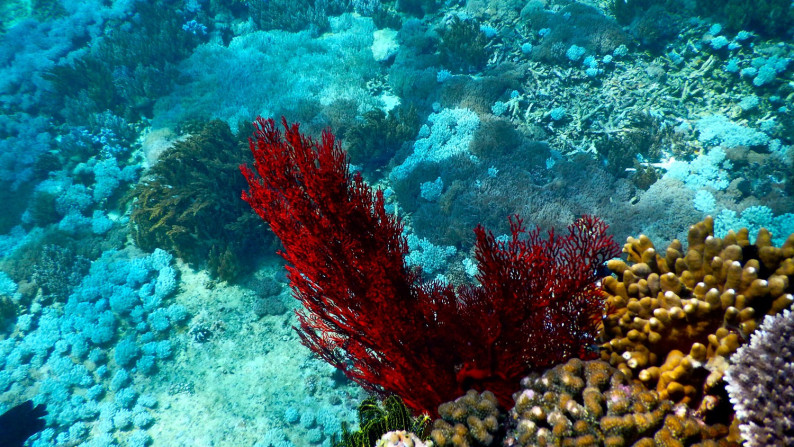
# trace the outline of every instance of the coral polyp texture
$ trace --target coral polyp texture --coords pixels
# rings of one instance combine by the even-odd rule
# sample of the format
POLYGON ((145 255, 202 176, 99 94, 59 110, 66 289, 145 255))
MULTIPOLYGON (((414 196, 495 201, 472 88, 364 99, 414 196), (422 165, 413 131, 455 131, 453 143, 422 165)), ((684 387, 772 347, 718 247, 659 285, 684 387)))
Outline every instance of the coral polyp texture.
POLYGON ((648 387, 657 390, 662 398, 684 403, 712 417, 722 414, 724 423, 730 415, 722 379, 729 358, 756 328, 765 315, 777 314, 791 304, 794 273, 794 235, 789 236, 781 248, 773 246, 770 233, 765 229, 760 230, 755 244, 750 243, 747 230, 731 231, 722 239, 713 236, 713 219, 709 217, 689 228, 687 251, 677 239, 662 254, 657 251, 648 237, 629 238, 623 249, 629 261, 612 260, 607 265, 618 276, 604 278, 603 285, 609 296, 607 300, 613 311, 604 321, 605 342, 601 356, 629 377, 638 379, 648 387))
POLYGON ((727 390, 735 409, 740 431, 746 447, 758 447, 772 445, 794 445, 794 314, 787 309, 775 316, 767 316, 762 324, 752 336, 749 343, 741 347, 731 358, 731 365, 726 372, 727 390))
POLYGON ((517 446, 630 446, 729 445, 725 439, 729 427, 720 424, 708 425, 701 420, 684 404, 676 404, 660 397, 658 392, 648 389, 602 360, 583 362, 577 359, 572 359, 543 373, 531 375, 522 380, 522 389, 514 394, 515 406, 509 413, 510 425, 504 445, 517 446))
POLYGON ((480 394, 474 390, 469 390, 465 395, 451 402, 444 403, 439 406, 439 414, 441 418, 435 421, 430 436, 434 446, 442 447, 447 446, 482 445, 487 446, 494 445, 495 435, 501 429, 500 414, 496 398, 491 392, 487 391, 480 394))

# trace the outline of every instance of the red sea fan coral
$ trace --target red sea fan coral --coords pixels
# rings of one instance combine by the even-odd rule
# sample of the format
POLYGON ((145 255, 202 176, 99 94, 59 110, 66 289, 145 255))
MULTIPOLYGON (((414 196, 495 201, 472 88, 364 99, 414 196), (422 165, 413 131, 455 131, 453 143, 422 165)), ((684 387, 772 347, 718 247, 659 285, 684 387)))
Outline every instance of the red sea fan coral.
POLYGON ((510 405, 521 378, 531 370, 545 368, 574 356, 588 358, 604 308, 603 294, 596 285, 597 271, 604 260, 617 255, 620 249, 606 233, 607 226, 597 218, 585 217, 571 225, 566 236, 551 233, 543 239, 538 230, 526 232, 519 217, 511 220, 512 238, 503 243, 481 227, 475 229, 480 285, 459 287, 433 282, 423 282, 418 271, 409 269, 404 261, 408 250, 400 221, 385 211, 382 191, 373 192, 358 174, 349 174, 346 155, 330 132, 324 132, 319 142, 303 136, 296 125, 282 120, 285 132, 283 136, 272 119, 258 118, 250 146, 255 159, 253 168, 240 166, 251 188, 242 196, 281 240, 293 292, 303 305, 297 330, 304 345, 368 390, 381 394, 397 394, 414 410, 435 414, 438 405, 464 394, 468 389, 491 390, 503 406, 510 405))

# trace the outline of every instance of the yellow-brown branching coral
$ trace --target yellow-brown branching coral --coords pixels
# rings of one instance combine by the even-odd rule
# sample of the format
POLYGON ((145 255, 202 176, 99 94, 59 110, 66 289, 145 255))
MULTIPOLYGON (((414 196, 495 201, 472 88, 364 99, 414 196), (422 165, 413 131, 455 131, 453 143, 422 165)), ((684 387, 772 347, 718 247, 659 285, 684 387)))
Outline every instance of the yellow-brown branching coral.
POLYGON ((585 362, 573 359, 540 375, 529 376, 522 381, 522 390, 513 395, 516 403, 510 414, 510 424, 505 443, 510 446, 584 446, 602 445, 616 447, 633 445, 662 446, 693 445, 728 445, 725 439, 728 429, 723 425, 710 426, 694 416, 694 412, 684 405, 660 398, 659 393, 631 379, 604 361, 598 360, 585 362))
POLYGON ((435 420, 431 434, 434 445, 439 447, 450 446, 460 447, 479 446, 488 446, 493 443, 495 434, 499 428, 499 414, 497 400, 493 393, 486 391, 481 394, 471 389, 467 394, 451 402, 441 404, 438 409, 441 419, 435 420))
POLYGON ((721 407, 726 418, 732 413, 726 400, 722 378, 728 359, 747 339, 765 315, 776 314, 791 304, 794 278, 794 235, 790 236, 782 247, 773 247, 770 233, 764 229, 760 230, 755 244, 751 245, 746 228, 720 239, 713 236, 713 220, 709 217, 690 228, 687 251, 677 239, 662 253, 658 252, 648 237, 629 238, 624 248, 628 261, 612 260, 607 266, 618 276, 604 278, 603 285, 608 294, 608 304, 612 311, 604 321, 604 340, 602 358, 620 370, 625 376, 642 381, 647 387, 657 390, 661 398, 684 403, 713 418, 721 407))

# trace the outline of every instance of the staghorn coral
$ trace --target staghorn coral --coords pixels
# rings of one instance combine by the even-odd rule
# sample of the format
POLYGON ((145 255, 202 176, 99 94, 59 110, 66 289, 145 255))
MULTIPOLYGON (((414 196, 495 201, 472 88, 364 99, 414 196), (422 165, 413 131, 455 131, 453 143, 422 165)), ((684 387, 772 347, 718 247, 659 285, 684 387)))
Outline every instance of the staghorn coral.
POLYGON ((162 154, 159 161, 131 193, 135 198, 131 214, 132 233, 136 243, 145 250, 164 248, 194 266, 206 265, 213 276, 226 280, 233 279, 253 266, 255 258, 263 253, 268 239, 256 217, 238 197, 247 182, 239 173, 239 162, 246 159, 245 147, 233 134, 225 122, 214 120, 186 140, 178 142, 162 154))
POLYGON ((698 419, 690 409, 661 398, 657 392, 646 388, 603 361, 598 360, 583 362, 577 359, 572 359, 541 374, 533 374, 522 380, 522 390, 514 394, 516 405, 510 412, 510 425, 504 445, 517 446, 551 445, 574 446, 626 446, 727 445, 724 437, 728 430, 724 425, 711 426, 698 419))
POLYGON ((787 309, 778 315, 765 317, 764 322, 752 336, 749 343, 741 347, 731 358, 731 364, 725 373, 726 387, 735 409, 740 431, 746 447, 758 447, 768 445, 794 445, 794 314, 787 309))
POLYGON ((618 276, 604 278, 603 285, 609 296, 607 303, 614 310, 604 321, 605 341, 602 357, 629 377, 637 378, 650 388, 655 388, 662 398, 684 403, 726 423, 731 412, 722 385, 722 377, 727 364, 727 360, 754 330, 762 316, 778 313, 792 302, 792 280, 794 276, 794 234, 780 248, 772 246, 770 233, 764 228, 759 231, 756 245, 750 244, 747 229, 731 232, 723 239, 713 237, 713 219, 709 216, 703 221, 690 227, 686 252, 678 240, 673 241, 661 256, 647 236, 630 237, 624 247, 629 261, 612 260, 607 265, 618 276))
POLYGON ((440 447, 449 446, 486 446, 495 445, 493 441, 500 428, 498 403, 493 393, 486 391, 481 394, 474 390, 469 390, 465 395, 451 402, 441 404, 438 411, 441 418, 435 421, 430 436, 436 446, 440 447))

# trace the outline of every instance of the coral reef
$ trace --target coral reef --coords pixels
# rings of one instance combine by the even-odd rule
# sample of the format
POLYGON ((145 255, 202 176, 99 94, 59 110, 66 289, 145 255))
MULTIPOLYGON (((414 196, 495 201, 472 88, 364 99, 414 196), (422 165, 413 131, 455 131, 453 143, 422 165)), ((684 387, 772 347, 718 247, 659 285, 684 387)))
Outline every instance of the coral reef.
POLYGON ((690 227, 686 251, 678 240, 673 241, 662 255, 656 250, 648 237, 629 238, 623 249, 629 261, 611 260, 607 265, 618 276, 604 278, 603 285, 609 296, 607 302, 613 311, 604 321, 605 341, 601 357, 620 370, 626 377, 638 379, 651 389, 657 390, 661 398, 685 403, 711 417, 726 421, 730 414, 725 397, 722 378, 728 359, 755 329, 763 316, 776 314, 791 304, 794 273, 794 234, 779 248, 772 245, 770 233, 765 229, 760 230, 755 244, 750 244, 747 229, 729 233, 722 239, 713 236, 713 218, 708 218, 690 227))
POLYGON ((420 17, 430 14, 438 10, 438 9, 444 3, 438 0, 396 0, 396 7, 397 11, 403 12, 420 17))
POLYGON ((329 16, 336 16, 348 9, 351 3, 339 0, 316 1, 310 0, 286 1, 253 0, 245 2, 251 19, 259 30, 282 30, 290 32, 296 32, 307 29, 314 35, 319 35, 329 30, 329 16))
POLYGON ((725 373, 726 387, 735 409, 740 431, 746 447, 758 447, 770 445, 794 445, 794 313, 787 309, 775 316, 766 316, 760 327, 753 333, 749 343, 741 347, 731 358, 731 364, 725 373))
POLYGON ((403 430, 389 432, 383 435, 380 440, 376 443, 376 447, 427 447, 427 444, 423 443, 417 436, 412 433, 407 432, 403 430))
POLYGON ((511 219, 511 238, 500 242, 481 226, 476 228, 475 256, 479 264, 478 286, 459 287, 435 282, 424 282, 418 272, 406 266, 407 245, 400 220, 385 212, 383 191, 372 192, 359 174, 350 174, 345 153, 331 132, 325 132, 319 143, 301 134, 297 124, 289 126, 283 118, 284 136, 273 121, 260 118, 250 147, 255 159, 254 168, 241 167, 251 189, 242 195, 282 242, 291 286, 305 310, 298 313, 301 341, 323 359, 371 392, 400 395, 410 409, 435 413, 436 407, 469 389, 490 389, 504 406, 523 375, 533 368, 545 368, 575 356, 592 356, 589 346, 595 342, 603 307, 603 294, 595 284, 601 264, 620 252, 600 219, 586 215, 569 226, 566 234, 549 233, 548 238, 541 237, 539 229, 527 232, 520 218, 511 219))
POLYGON ((500 414, 496 397, 489 390, 480 394, 474 390, 470 390, 463 396, 451 402, 444 403, 439 406, 439 413, 440 419, 435 420, 429 437, 434 441, 433 445, 438 447, 451 446, 477 445, 488 446, 494 444, 494 440, 499 438, 497 432, 501 429, 500 422, 500 414))
POLYGON ((638 160, 658 159, 672 133, 672 129, 661 125, 660 120, 647 113, 632 112, 627 114, 627 124, 622 128, 626 131, 616 135, 602 134, 595 140, 598 151, 606 160, 606 168, 617 177, 624 177, 632 173, 631 180, 639 187, 645 186, 645 190, 650 184, 644 179, 644 175, 653 175, 654 171, 650 168, 642 165, 638 160))
POLYGON ((30 280, 39 287, 45 297, 58 301, 66 301, 73 288, 78 285, 90 268, 90 260, 74 253, 67 247, 51 244, 43 246, 38 259, 33 268, 33 272, 30 280))
POLYGON ((0 293, 0 327, 4 327, 8 321, 16 316, 16 305, 12 297, 4 293, 0 293))
POLYGON ((583 49, 589 54, 609 54, 619 46, 630 43, 628 37, 615 20, 604 15, 599 9, 577 2, 573 2, 558 11, 554 12, 543 9, 535 9, 526 16, 531 24, 538 29, 547 29, 545 36, 531 51, 532 59, 553 63, 570 63, 571 59, 565 55, 572 45, 583 49))
POLYGON ((522 380, 522 390, 513 395, 517 405, 510 411, 511 425, 505 445, 520 446, 549 445, 580 446, 602 445, 606 446, 705 445, 728 445, 723 439, 728 430, 726 425, 706 425, 684 405, 677 406, 622 373, 601 360, 585 362, 573 358, 566 363, 548 370, 541 375, 533 374, 522 380))
POLYGON ((226 123, 217 120, 208 123, 197 133, 167 149, 131 193, 134 198, 131 214, 132 233, 137 245, 146 250, 164 248, 194 266, 206 266, 213 276, 229 281, 252 268, 256 260, 272 242, 256 217, 238 197, 247 182, 239 173, 239 162, 247 158, 244 144, 234 136, 226 123))
POLYGON ((621 25, 629 25, 629 31, 639 44, 652 50, 661 51, 669 41, 675 38, 682 26, 680 22, 684 19, 678 14, 684 12, 679 0, 613 0, 610 5, 610 11, 621 25))

